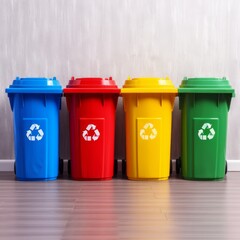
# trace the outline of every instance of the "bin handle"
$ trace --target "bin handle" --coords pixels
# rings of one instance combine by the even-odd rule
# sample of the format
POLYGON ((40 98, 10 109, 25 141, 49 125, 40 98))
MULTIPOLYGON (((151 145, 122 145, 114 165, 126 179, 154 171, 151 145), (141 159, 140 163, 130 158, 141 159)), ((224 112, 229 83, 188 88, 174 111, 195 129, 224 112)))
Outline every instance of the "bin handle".
POLYGON ((68 99, 72 96, 70 95, 66 97, 66 102, 68 111, 70 112, 70 107, 71 103, 70 105, 70 99, 68 99))

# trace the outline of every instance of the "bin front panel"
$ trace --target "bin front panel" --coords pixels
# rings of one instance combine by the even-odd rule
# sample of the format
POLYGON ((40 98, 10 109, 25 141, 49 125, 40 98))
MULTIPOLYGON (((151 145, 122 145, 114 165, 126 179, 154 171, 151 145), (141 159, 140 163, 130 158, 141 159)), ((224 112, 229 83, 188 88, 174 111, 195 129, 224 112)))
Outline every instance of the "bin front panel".
POLYGON ((79 146, 81 162, 81 172, 82 178, 101 178, 104 174, 104 169, 105 163, 104 165, 105 157, 104 150, 105 142, 104 144, 105 136, 105 130, 104 128, 105 122, 104 118, 80 118, 79 122, 80 130, 80 146, 79 146))
POLYGON ((136 129, 137 135, 137 170, 139 178, 158 178, 162 175, 161 171, 164 167, 161 161, 161 142, 162 138, 160 136, 162 133, 162 123, 161 118, 137 118, 137 131, 136 129))
POLYGON ((166 179, 169 177, 170 159, 171 130, 172 116, 172 106, 174 95, 166 94, 151 94, 146 93, 142 94, 124 94, 124 105, 126 124, 126 149, 127 177, 130 179, 166 179), (151 132, 155 125, 158 137, 154 138, 154 132, 150 139, 151 132), (147 141, 145 134, 147 130, 150 134, 147 141), (145 128, 145 132, 141 131, 145 128))
POLYGON ((226 151, 227 123, 228 103, 223 94, 185 94, 180 97, 180 101, 182 106, 182 153, 181 157, 182 161, 182 176, 186 179, 223 179, 225 175, 226 151), (209 132, 212 127, 215 133, 214 137, 212 139, 213 131, 209 132), (203 134, 208 131, 210 135, 203 134), (209 123, 204 126, 204 123, 209 123), (204 130, 199 132, 200 129, 204 130))
POLYGON ((59 104, 61 97, 60 95, 54 96, 47 94, 15 94, 13 98, 14 128, 14 139, 16 163, 16 177, 20 180, 34 180, 55 179, 58 174, 58 166, 59 154, 58 150, 59 142, 59 104))
POLYGON ((22 137, 24 144, 24 159, 25 171, 26 178, 47 178, 48 167, 47 140, 48 131, 47 126, 47 119, 41 118, 23 118, 23 128, 22 137))
POLYGON ((193 118, 193 125, 194 126, 193 133, 194 145, 193 158, 193 177, 198 178, 204 178, 209 179, 217 176, 218 163, 219 133, 219 119, 215 118, 193 118))
POLYGON ((87 179, 110 179, 113 175, 114 151, 115 114, 117 99, 116 95, 104 94, 68 94, 67 98, 69 113, 70 137, 71 159, 71 177, 76 180, 87 179))

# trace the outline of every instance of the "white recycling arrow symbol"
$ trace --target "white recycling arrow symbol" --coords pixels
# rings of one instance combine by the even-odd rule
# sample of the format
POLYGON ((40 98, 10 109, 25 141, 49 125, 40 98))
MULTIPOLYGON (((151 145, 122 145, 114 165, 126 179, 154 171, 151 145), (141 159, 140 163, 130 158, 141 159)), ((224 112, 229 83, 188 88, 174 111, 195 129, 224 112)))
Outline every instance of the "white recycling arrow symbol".
POLYGON ((157 135, 157 131, 153 124, 151 123, 146 123, 142 129, 140 129, 140 135, 143 140, 150 140, 148 139, 152 140, 155 139, 157 135), (150 134, 146 134, 146 130, 149 129, 151 130, 151 133, 150 134))
POLYGON ((44 134, 43 130, 41 128, 40 130, 40 125, 34 123, 34 124, 31 125, 29 130, 26 131, 26 137, 27 137, 29 141, 37 141, 35 140, 39 141, 43 138, 44 134))
POLYGON ((204 123, 201 128, 201 129, 198 130, 198 137, 202 140, 211 140, 213 139, 215 135, 215 131, 211 124, 209 123, 204 123), (207 131, 210 133, 206 134, 205 135, 205 131, 206 129, 210 131, 207 131))
POLYGON ((85 141, 97 141, 100 136, 100 133, 96 126, 97 125, 92 124, 88 124, 88 125, 84 131, 82 133, 82 137, 83 137, 85 141), (92 130, 94 134, 92 135, 93 136, 89 135, 89 131, 92 130))

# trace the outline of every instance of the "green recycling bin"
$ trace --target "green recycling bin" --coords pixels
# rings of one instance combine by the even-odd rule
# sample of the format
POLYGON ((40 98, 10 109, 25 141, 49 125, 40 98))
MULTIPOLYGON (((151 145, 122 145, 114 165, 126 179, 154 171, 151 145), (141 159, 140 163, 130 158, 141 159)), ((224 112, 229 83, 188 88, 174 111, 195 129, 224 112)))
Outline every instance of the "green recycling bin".
POLYGON ((181 157, 176 162, 176 170, 177 174, 181 169, 181 174, 184 179, 201 180, 212 180, 223 179, 227 171, 226 152, 227 124, 228 112, 230 108, 231 99, 235 94, 233 89, 226 78, 184 78, 179 88, 179 107, 181 111, 182 136, 181 151, 181 157))

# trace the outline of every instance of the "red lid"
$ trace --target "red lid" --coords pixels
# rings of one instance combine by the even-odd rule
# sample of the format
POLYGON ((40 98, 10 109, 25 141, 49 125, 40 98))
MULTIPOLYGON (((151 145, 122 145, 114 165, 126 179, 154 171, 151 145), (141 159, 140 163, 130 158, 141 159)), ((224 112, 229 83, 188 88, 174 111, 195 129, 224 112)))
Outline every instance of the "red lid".
POLYGON ((76 78, 72 77, 65 89, 62 91, 65 93, 120 93, 120 90, 113 79, 111 78, 113 77, 105 78, 76 78))

